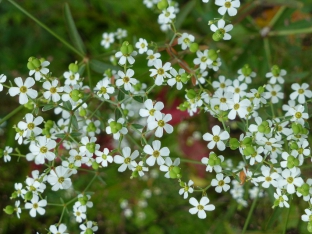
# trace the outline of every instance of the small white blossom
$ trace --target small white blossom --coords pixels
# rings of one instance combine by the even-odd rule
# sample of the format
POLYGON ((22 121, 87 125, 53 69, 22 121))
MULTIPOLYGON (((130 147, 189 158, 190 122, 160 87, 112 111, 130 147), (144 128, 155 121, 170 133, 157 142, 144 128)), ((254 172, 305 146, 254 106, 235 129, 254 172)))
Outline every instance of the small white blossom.
POLYGON ((208 197, 205 197, 205 196, 201 198, 199 202, 194 198, 195 197, 190 198, 189 203, 195 207, 189 209, 189 211, 191 214, 195 214, 198 213, 198 217, 201 219, 205 219, 206 217, 206 215, 205 211, 210 211, 215 210, 215 206, 211 204, 209 205, 208 206, 209 201, 208 197))

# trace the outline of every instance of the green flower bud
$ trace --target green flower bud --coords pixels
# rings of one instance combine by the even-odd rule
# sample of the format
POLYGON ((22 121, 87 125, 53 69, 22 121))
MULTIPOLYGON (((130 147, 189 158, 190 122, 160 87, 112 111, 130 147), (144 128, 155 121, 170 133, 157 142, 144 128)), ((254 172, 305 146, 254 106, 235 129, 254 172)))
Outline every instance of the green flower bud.
POLYGON ((131 54, 133 51, 134 50, 133 45, 129 44, 127 48, 127 52, 129 52, 126 54, 131 54))
POLYGON ((31 63, 33 62, 28 62, 27 64, 27 68, 30 70, 34 70, 36 67, 31 63))
POLYGON ((85 195, 79 198, 78 197, 78 201, 83 205, 86 205, 88 201, 88 197, 85 195))
POLYGON ((253 146, 249 145, 244 149, 243 148, 243 153, 246 157, 247 156, 254 154, 256 152, 253 146))
POLYGON ((179 183, 181 187, 185 187, 186 183, 182 181, 179 183))
POLYGON ((91 228, 87 228, 85 232, 85 234, 93 234, 94 233, 92 229, 91 228))
POLYGON ((28 201, 32 199, 33 197, 33 193, 30 191, 26 193, 24 197, 25 200, 28 201))
POLYGON ((184 74, 181 74, 181 80, 184 84, 185 83, 189 80, 190 76, 186 73, 182 73, 184 74))
POLYGON ((94 153, 95 151, 95 143, 94 142, 90 142, 86 144, 86 146, 87 150, 91 153, 94 153))
POLYGON ((14 191, 11 196, 10 199, 16 199, 18 196, 18 192, 16 191, 14 191))
POLYGON ((24 103, 24 107, 30 110, 33 110, 34 108, 34 106, 33 101, 29 100, 25 105, 24 103))
POLYGON ((46 128, 51 129, 53 127, 54 123, 52 120, 47 120, 49 121, 46 121, 44 125, 45 127, 46 128))
POLYGON ((262 86, 261 85, 258 89, 258 93, 261 94, 265 91, 265 88, 262 86))
POLYGON ((90 122, 87 127, 87 132, 95 132, 96 131, 96 127, 94 123, 92 122, 90 122))
POLYGON ((224 35, 221 31, 218 30, 213 34, 212 39, 215 41, 219 41, 223 39, 224 35))
POLYGON ((249 75, 253 72, 252 71, 248 64, 245 64, 243 68, 241 70, 243 75, 246 76, 251 76, 249 75))
POLYGON ((107 69, 104 73, 107 77, 112 77, 112 73, 111 69, 107 69))
POLYGON ((296 142, 291 142, 290 147, 290 149, 295 150, 297 150, 299 148, 296 142))
POLYGON ((187 97, 190 99, 194 99, 195 98, 197 94, 196 93, 193 89, 189 90, 187 92, 187 97))
POLYGON ((39 68, 41 65, 41 63, 39 59, 36 58, 31 61, 31 62, 35 68, 39 68))
POLYGON ((169 5, 167 0, 160 0, 162 1, 158 2, 157 7, 160 11, 161 9, 161 11, 166 9, 166 7, 167 9, 169 5))
POLYGON ((309 195, 310 185, 309 185, 306 183, 305 182, 302 186, 297 188, 298 192, 299 192, 304 196, 305 196, 309 195))
POLYGON ((5 213, 10 215, 13 214, 14 211, 14 207, 9 205, 7 206, 2 210, 5 212, 5 213))
POLYGON ((86 116, 87 112, 86 109, 82 108, 80 108, 79 113, 80 116, 82 117, 86 116))
POLYGON ((211 48, 208 52, 208 57, 213 61, 215 61, 218 57, 218 55, 216 51, 212 49, 211 48))
POLYGON ((73 73, 77 73, 79 69, 78 65, 75 63, 71 63, 68 68, 69 68, 69 70, 73 73))
MULTIPOLYGON (((288 155, 287 162, 287 167, 290 169, 294 167, 296 162, 296 158, 295 157, 290 155, 289 157, 288 155)), ((299 159, 298 162, 299 164, 299 159)))
POLYGON ((128 53, 128 46, 122 45, 120 49, 120 50, 124 56, 125 55, 128 53))
POLYGON ((312 221, 309 221, 307 227, 307 229, 311 234, 312 230, 312 221))
POLYGON ((189 49, 192 53, 198 52, 197 51, 199 47, 200 46, 196 43, 194 42, 190 44, 189 49))
POLYGON ((230 142, 229 140, 230 147, 232 150, 236 150, 239 146, 240 145, 239 141, 235 138, 230 138, 230 142))
POLYGON ((252 138, 251 137, 247 137, 242 140, 244 141, 242 141, 244 145, 248 145, 252 143, 252 138))
POLYGON ((131 178, 135 178, 139 176, 139 174, 137 170, 136 170, 132 172, 131 178))
POLYGON ((69 94, 73 101, 77 102, 81 97, 81 94, 79 90, 75 90, 75 89, 71 91, 70 94, 69 94))
POLYGON ((172 172, 173 171, 177 174, 179 174, 181 170, 179 167, 175 166, 172 168, 172 172))
POLYGON ((140 82, 136 83, 136 84, 131 87, 133 87, 135 91, 140 91, 142 87, 142 84, 143 83, 140 82))
POLYGON ((272 66, 271 71, 274 77, 275 75, 275 77, 278 76, 279 76, 280 72, 280 70, 278 66, 277 65, 273 65, 275 66, 272 66))
POLYGON ((123 109, 124 116, 128 116, 129 110, 127 109, 123 109))
POLYGON ((301 125, 293 122, 291 126, 294 133, 295 134, 299 134, 301 129, 300 128, 301 125))
POLYGON ((34 60, 35 59, 37 59, 33 56, 31 56, 30 58, 29 56, 28 62, 30 62, 34 60))

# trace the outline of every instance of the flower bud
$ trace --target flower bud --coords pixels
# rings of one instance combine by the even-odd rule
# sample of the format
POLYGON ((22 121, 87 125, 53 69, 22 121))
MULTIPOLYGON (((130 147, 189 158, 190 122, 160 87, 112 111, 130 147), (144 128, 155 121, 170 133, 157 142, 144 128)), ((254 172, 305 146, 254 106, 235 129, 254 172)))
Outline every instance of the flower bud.
POLYGON ((5 213, 10 215, 13 214, 14 211, 14 207, 9 205, 7 206, 2 210, 5 212, 5 213))
POLYGON ((27 68, 30 70, 34 70, 36 67, 31 63, 33 62, 28 62, 27 64, 27 68))
POLYGON ((212 49, 211 48, 208 52, 208 57, 213 61, 215 61, 218 57, 218 55, 216 51, 212 49))
POLYGON ((223 40, 224 34, 220 31, 218 30, 213 34, 212 39, 215 41, 220 41, 222 38, 223 40))
POLYGON ((190 99, 194 99, 196 96, 196 92, 192 89, 190 90, 188 90, 187 93, 187 97, 190 99))
POLYGON ((167 0, 162 0, 158 2, 157 7, 159 10, 165 10, 169 5, 167 0))
POLYGON ((240 145, 239 141, 235 138, 230 138, 230 142, 229 140, 230 147, 232 150, 236 150, 239 146, 240 145))
POLYGON ((33 193, 30 191, 26 193, 24 197, 26 202, 27 201, 28 201, 32 199, 33 197, 33 193))
POLYGON ((272 66, 271 71, 274 77, 275 75, 275 77, 279 76, 280 72, 280 70, 278 66, 277 65, 273 65, 275 66, 272 66))
POLYGON ((193 53, 197 52, 199 45, 198 44, 194 42, 195 43, 191 43, 189 47, 189 50, 193 53))
POLYGON ((251 76, 249 75, 253 72, 252 71, 248 64, 245 64, 243 68, 241 70, 243 75, 246 76, 251 76))
POLYGON ((71 63, 68 68, 69 68, 69 70, 73 73, 77 73, 79 69, 78 65, 75 63, 71 63))
POLYGON ((94 142, 90 142, 86 144, 86 146, 87 150, 91 153, 94 153, 95 151, 95 143, 94 142))

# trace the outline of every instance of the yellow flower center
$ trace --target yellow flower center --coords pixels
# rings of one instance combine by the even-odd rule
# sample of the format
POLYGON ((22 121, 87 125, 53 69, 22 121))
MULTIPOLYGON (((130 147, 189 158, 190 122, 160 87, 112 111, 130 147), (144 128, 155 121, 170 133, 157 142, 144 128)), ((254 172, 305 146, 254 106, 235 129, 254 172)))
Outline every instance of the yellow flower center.
POLYGON ((75 158, 76 161, 80 161, 82 158, 82 156, 78 155, 76 155, 75 158))
POLYGON ((101 91, 102 94, 106 94, 107 93, 107 89, 105 87, 101 87, 100 93, 101 91))
POLYGON ((27 91, 27 87, 25 86, 21 86, 20 89, 21 94, 22 93, 26 93, 27 91))
POLYGON ((127 158, 124 159, 124 163, 127 164, 129 164, 131 160, 128 156, 127 158))
POLYGON ((277 94, 277 92, 275 91, 271 91, 271 95, 274 96, 278 95, 277 94))
POLYGON ((154 116, 154 112, 157 111, 155 109, 151 109, 149 112, 150 115, 153 116, 154 116))
POLYGON ((295 115, 296 118, 299 119, 302 117, 302 113, 300 112, 296 112, 295 115))
POLYGON ((61 185, 65 180, 65 178, 63 177, 59 177, 58 181, 61 185))
POLYGON ((206 62, 207 61, 207 57, 203 56, 202 58, 201 56, 201 62, 206 62))
POLYGON ((165 123, 163 120, 159 120, 158 123, 159 128, 160 127, 164 127, 165 123))
POLYGON ((293 184, 294 178, 292 177, 288 177, 287 180, 287 182, 291 184, 292 182, 293 184))
POLYGON ((240 106, 237 102, 234 106, 234 109, 237 110, 241 107, 240 106))
POLYGON ((198 205, 197 208, 199 210, 203 210, 205 208, 201 205, 198 205))
POLYGON ((298 91, 299 94, 303 94, 304 93, 304 89, 301 89, 301 87, 298 91))
POLYGON ((128 78, 130 77, 125 76, 123 79, 124 84, 125 83, 128 83, 130 79, 128 78))
POLYGON ((221 187, 225 184, 223 180, 219 180, 221 181, 218 181, 218 186, 220 186, 221 187))
POLYGON ((230 8, 231 6, 231 2, 227 2, 229 1, 225 2, 225 5, 223 5, 227 8, 230 8))
POLYGON ((160 152, 156 150, 153 152, 153 156, 157 158, 158 156, 159 158, 160 152))
POLYGON ((158 76, 159 75, 163 75, 165 72, 163 68, 159 68, 157 71, 158 76))
POLYGON ((34 123, 28 123, 27 127, 29 130, 33 130, 35 126, 34 123))
POLYGON ((265 180, 268 182, 272 181, 272 179, 269 175, 268 177, 265 177, 265 180))
POLYGON ((44 146, 40 148, 40 152, 43 154, 47 153, 48 150, 47 147, 44 146))
POLYGON ((33 206, 34 209, 37 209, 39 207, 37 203, 34 203, 33 206))
POLYGON ((220 141, 220 137, 218 136, 213 136, 213 141, 215 142, 219 142, 220 141))
POLYGON ((51 94, 53 94, 57 92, 57 91, 56 87, 51 87, 50 90, 51 94))

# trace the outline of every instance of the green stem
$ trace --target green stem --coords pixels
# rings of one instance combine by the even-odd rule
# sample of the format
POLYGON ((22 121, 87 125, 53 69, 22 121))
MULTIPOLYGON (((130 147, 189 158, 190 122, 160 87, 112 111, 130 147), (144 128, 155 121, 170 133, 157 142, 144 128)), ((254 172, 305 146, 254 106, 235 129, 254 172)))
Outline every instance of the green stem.
POLYGON ((312 27, 308 27, 310 28, 294 29, 288 30, 272 31, 268 33, 268 36, 281 36, 297 34, 303 34, 312 33, 312 27))
POLYGON ((255 208, 258 198, 258 196, 260 189, 259 189, 258 193, 252 204, 251 208, 250 209, 246 220, 243 228, 242 234, 244 234, 246 231, 251 218, 253 212, 255 208))
POLYGON ((287 225, 290 213, 291 205, 291 199, 289 203, 290 207, 288 209, 286 220, 285 224, 284 225, 283 232, 281 233, 285 234, 286 233, 287 225))
POLYGON ((180 157, 180 161, 182 162, 186 162, 196 164, 202 165, 204 164, 200 162, 195 160, 187 159, 183 159, 185 158, 181 159, 180 157))
POLYGON ((84 55, 75 48, 62 38, 54 32, 44 24, 42 23, 36 18, 19 5, 14 1, 12 0, 8 0, 8 2, 9 2, 17 8, 26 15, 33 20, 40 26, 43 28, 53 36, 57 39, 74 52, 83 58, 84 58, 84 55))
POLYGON ((280 17, 286 8, 285 6, 282 6, 274 16, 271 20, 268 25, 271 29, 272 28, 280 17))
POLYGON ((87 63, 86 64, 87 70, 88 80, 90 89, 91 91, 93 87, 92 82, 90 68, 90 66, 89 59, 87 63))
POLYGON ((271 52, 270 50, 269 41, 267 37, 265 37, 264 40, 264 48, 267 59, 268 64, 269 68, 273 65, 271 65, 272 63, 271 52))
POLYGON ((96 173, 89 183, 83 191, 82 194, 84 194, 88 189, 91 185, 97 176, 98 176, 97 173, 96 173))
POLYGON ((20 111, 21 111, 21 109, 25 106, 21 105, 15 109, 3 118, 1 119, 0 120, 0 125, 8 119, 12 117, 14 115, 20 111))

